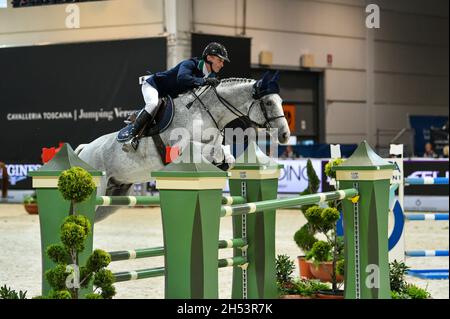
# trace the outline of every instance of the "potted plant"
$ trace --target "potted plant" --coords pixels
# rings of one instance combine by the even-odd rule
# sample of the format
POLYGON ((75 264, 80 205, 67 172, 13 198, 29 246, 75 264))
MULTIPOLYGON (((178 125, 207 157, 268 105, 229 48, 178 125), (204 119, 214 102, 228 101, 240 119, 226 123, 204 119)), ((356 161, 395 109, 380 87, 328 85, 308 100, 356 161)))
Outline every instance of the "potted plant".
POLYGON ((330 289, 328 285, 317 280, 299 279, 294 279, 292 275, 295 268, 294 262, 286 255, 278 255, 276 261, 276 273, 278 290, 281 299, 314 299, 318 291, 330 289))
POLYGON ((300 274, 300 278, 304 279, 308 279, 315 278, 311 271, 308 263, 306 258, 306 254, 311 250, 314 244, 317 240, 311 232, 310 230, 311 226, 307 223, 298 230, 294 235, 294 240, 298 246, 305 254, 297 257, 299 268, 300 274))
MULTIPOLYGON (((308 222, 310 229, 313 234, 320 233, 326 239, 315 242, 308 254, 307 258, 310 262, 310 269, 314 276, 322 281, 332 282, 332 289, 328 292, 323 292, 323 297, 330 298, 343 298, 343 291, 339 289, 343 281, 344 258, 343 251, 344 246, 342 237, 337 236, 337 223, 340 217, 339 209, 340 201, 329 201, 326 208, 315 205, 308 208, 304 214, 308 222)), ((341 159, 335 159, 326 164, 325 170, 325 175, 333 179, 335 178, 335 173, 332 169, 333 166, 338 165, 344 161, 341 159)))
POLYGON ((431 299, 430 293, 425 289, 419 287, 413 284, 410 284, 405 281, 405 276, 409 269, 404 262, 398 262, 395 260, 389 264, 390 268, 390 279, 391 299, 431 299))
MULTIPOLYGON (((303 254, 297 257, 299 268, 300 278, 304 278, 309 279, 314 278, 310 270, 310 268, 306 260, 306 256, 313 245, 317 240, 314 236, 312 229, 308 223, 297 230, 294 236, 294 240, 299 248, 302 250, 303 254)), ((308 185, 299 195, 303 196, 317 193, 319 187, 320 181, 312 165, 312 161, 308 159, 306 169, 308 180, 308 185)), ((302 205, 300 208, 301 212, 304 214, 309 207, 314 205, 302 205)))
POLYGON ((292 296, 296 294, 296 288, 294 283, 292 274, 295 268, 294 262, 290 258, 288 255, 278 255, 276 259, 276 274, 277 286, 280 298, 284 299, 297 298, 292 296))
POLYGON ((25 196, 23 202, 25 209, 29 214, 38 214, 38 209, 36 193, 34 191, 32 194, 28 195, 25 196))

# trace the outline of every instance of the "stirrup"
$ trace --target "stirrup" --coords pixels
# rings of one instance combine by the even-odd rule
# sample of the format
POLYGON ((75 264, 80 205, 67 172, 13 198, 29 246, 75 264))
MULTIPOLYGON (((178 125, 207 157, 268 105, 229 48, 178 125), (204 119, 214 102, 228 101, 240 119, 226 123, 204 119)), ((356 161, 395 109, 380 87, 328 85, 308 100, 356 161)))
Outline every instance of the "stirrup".
POLYGON ((122 144, 122 150, 127 153, 131 151, 136 151, 139 145, 139 141, 138 137, 134 136, 136 137, 134 137, 127 141, 122 144))

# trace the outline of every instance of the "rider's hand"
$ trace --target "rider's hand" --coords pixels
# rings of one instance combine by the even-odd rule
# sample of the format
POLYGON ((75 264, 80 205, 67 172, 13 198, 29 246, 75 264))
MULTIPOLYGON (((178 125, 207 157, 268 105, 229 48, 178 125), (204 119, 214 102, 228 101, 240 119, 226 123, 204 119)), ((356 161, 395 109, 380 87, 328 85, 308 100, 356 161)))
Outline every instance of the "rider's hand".
POLYGON ((220 82, 221 81, 216 78, 206 78, 205 81, 205 85, 209 85, 215 87, 220 83, 220 82))

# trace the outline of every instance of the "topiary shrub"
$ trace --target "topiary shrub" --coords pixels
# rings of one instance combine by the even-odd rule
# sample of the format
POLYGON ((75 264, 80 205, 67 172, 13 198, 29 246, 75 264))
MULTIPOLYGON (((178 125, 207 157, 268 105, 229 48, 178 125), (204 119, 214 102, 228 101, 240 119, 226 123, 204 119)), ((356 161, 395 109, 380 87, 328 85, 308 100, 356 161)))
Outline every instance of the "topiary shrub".
POLYGON ((307 257, 312 260, 316 265, 321 262, 326 262, 331 260, 332 259, 331 252, 332 247, 329 243, 325 241, 320 240, 316 242, 315 242, 308 256, 307 257))
POLYGON ((96 288, 94 292, 86 295, 85 298, 94 299, 102 298, 107 299, 111 298, 115 295, 114 280, 113 273, 109 270, 104 268, 112 261, 110 256, 106 251, 96 249, 89 257, 85 266, 78 267, 78 254, 84 250, 86 240, 91 231, 91 223, 84 215, 72 215, 66 217, 61 227, 61 244, 55 244, 51 245, 47 248, 46 252, 50 259, 57 264, 55 267, 46 271, 45 276, 52 289, 48 295, 43 298, 52 299, 78 299, 81 288, 87 288, 92 280, 96 288))
POLYGON ((336 179, 336 171, 333 170, 333 167, 338 166, 344 162, 344 159, 340 158, 336 158, 329 161, 325 166, 325 167, 324 171, 326 176, 332 178, 332 179, 336 179))
POLYGON ((315 242, 317 242, 317 240, 314 236, 310 229, 311 228, 309 224, 307 223, 298 230, 294 235, 294 240, 299 248, 306 254, 312 247, 315 242))
POLYGON ((92 194, 95 189, 95 184, 91 175, 84 169, 80 167, 73 167, 69 169, 62 172, 58 179, 58 188, 62 194, 63 198, 71 201, 76 203, 81 202, 85 200, 92 194))

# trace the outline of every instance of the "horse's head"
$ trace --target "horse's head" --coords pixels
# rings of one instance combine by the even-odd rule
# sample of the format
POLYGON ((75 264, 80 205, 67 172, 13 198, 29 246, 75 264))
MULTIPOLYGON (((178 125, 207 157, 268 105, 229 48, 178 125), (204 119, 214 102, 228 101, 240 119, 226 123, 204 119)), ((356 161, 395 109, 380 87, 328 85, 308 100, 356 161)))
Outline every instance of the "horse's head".
POLYGON ((261 127, 269 129, 278 129, 278 139, 280 143, 286 143, 290 136, 290 130, 282 108, 282 100, 279 94, 279 87, 278 83, 279 75, 278 71, 273 76, 267 71, 260 80, 256 81, 253 87, 252 96, 254 100, 249 109, 248 114, 251 121, 256 123, 261 127))

